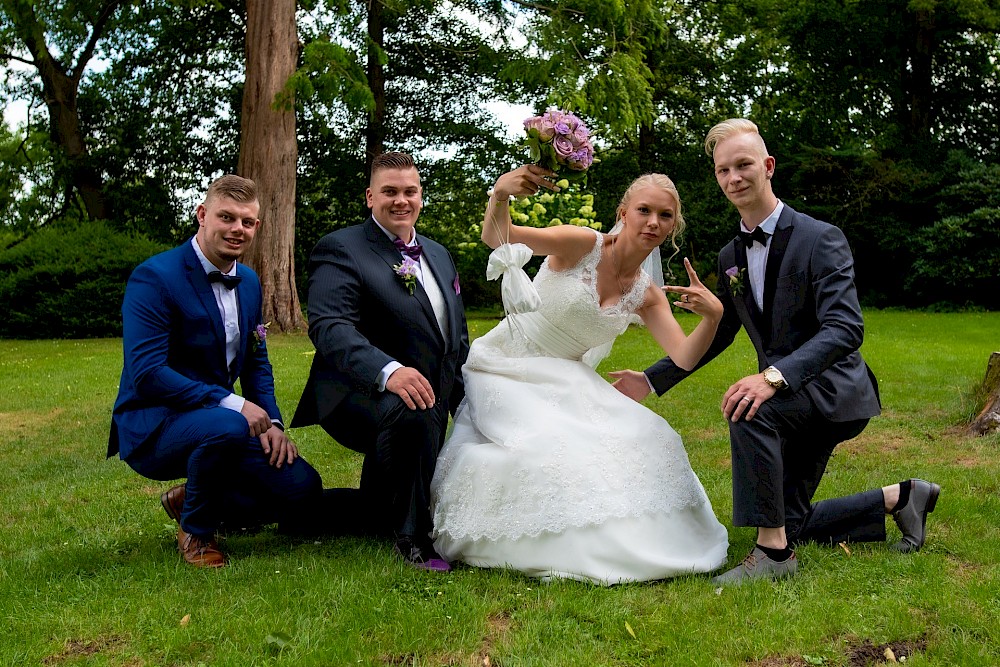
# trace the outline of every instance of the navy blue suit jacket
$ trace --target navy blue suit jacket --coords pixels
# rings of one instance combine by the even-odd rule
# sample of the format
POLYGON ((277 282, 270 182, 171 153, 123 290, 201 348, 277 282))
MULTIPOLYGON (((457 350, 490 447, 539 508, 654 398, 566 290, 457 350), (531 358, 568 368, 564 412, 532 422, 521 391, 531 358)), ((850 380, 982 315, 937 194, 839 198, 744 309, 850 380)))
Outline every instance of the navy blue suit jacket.
MULTIPOLYGON (((854 281, 854 262, 847 240, 839 228, 797 212, 786 204, 778 219, 768 252, 763 299, 763 312, 757 307, 746 273, 746 247, 738 236, 724 247, 719 256, 719 295, 724 307, 724 314, 711 346, 694 370, 707 363, 730 345, 741 327, 745 328, 756 350, 760 370, 772 365, 781 371, 791 391, 805 390, 820 413, 835 422, 869 418, 880 413, 877 383, 859 352, 864 332, 863 319, 854 281), (741 294, 735 294, 724 271, 734 266, 743 270, 744 289, 741 294)), ((665 357, 645 371, 655 389, 661 395, 690 374, 665 357)))
POLYGON ((417 235, 433 277, 425 273, 423 280, 435 279, 446 303, 448 332, 447 344, 442 336, 426 293, 418 281, 412 295, 392 267, 401 263, 401 254, 371 217, 364 223, 325 235, 312 252, 309 263, 309 335, 317 350, 306 387, 291 425, 295 427, 317 424, 329 417, 348 394, 376 395, 378 373, 392 360, 416 369, 430 382, 436 397, 454 412, 465 393, 461 370, 468 353, 469 340, 456 267, 448 251, 436 241, 417 235))
POLYGON ((240 379, 242 396, 263 408, 273 420, 282 421, 274 395, 274 383, 265 343, 257 344, 253 332, 262 319, 261 287, 257 275, 245 265, 237 264, 237 275, 243 279, 236 289, 241 345, 231 367, 227 368, 224 327, 214 294, 204 269, 189 241, 173 249, 154 256, 137 267, 129 278, 122 308, 124 361, 118 396, 114 407, 108 450, 109 457, 119 452, 123 460, 136 448, 157 435, 164 420, 176 413, 216 405, 233 391, 235 380, 240 379))

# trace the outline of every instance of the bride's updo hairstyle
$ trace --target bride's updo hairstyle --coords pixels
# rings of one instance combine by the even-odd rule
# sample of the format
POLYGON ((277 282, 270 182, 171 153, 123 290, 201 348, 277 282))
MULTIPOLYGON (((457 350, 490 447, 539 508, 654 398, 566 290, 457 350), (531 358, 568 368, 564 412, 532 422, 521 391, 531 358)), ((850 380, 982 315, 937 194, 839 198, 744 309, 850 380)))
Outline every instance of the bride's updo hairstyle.
POLYGON ((658 188, 670 194, 674 199, 676 203, 674 226, 669 238, 674 251, 672 257, 681 251, 676 240, 685 230, 685 223, 682 213, 681 201, 676 187, 672 180, 665 175, 657 173, 648 173, 640 176, 634 180, 626 190, 616 210, 616 223, 621 221, 623 214, 627 209, 630 201, 637 191, 650 187, 658 188))

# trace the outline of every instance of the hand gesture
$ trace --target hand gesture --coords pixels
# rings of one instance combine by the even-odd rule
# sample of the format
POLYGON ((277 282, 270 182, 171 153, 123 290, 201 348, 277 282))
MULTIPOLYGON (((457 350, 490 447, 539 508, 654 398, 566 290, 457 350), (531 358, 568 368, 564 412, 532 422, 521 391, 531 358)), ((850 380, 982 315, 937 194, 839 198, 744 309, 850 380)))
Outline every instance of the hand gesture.
POLYGON ((435 402, 434 392, 430 384, 419 371, 411 367, 400 367, 391 374, 386 383, 386 389, 398 395, 411 410, 419 409, 427 409, 434 406, 435 402))
POLYGON ((558 174, 535 164, 523 166, 502 175, 496 182, 493 189, 494 197, 502 202, 512 195, 517 196, 534 195, 543 187, 557 192, 561 189, 550 179, 558 174))
POLYGON ((763 375, 759 373, 741 379, 730 387, 725 394, 722 401, 721 408, 725 418, 736 423, 741 417, 748 421, 752 420, 762 403, 774 396, 777 390, 765 381, 763 375))
POLYGON ((263 452, 269 456, 269 465, 279 469, 286 463, 290 465, 298 456, 297 447, 284 432, 277 425, 273 426, 259 436, 263 452))
POLYGON ((723 312, 723 306, 713 292, 703 285, 688 258, 684 258, 683 263, 689 278, 690 286, 686 287, 670 285, 662 288, 665 292, 681 294, 679 300, 673 302, 675 306, 695 313, 706 319, 721 319, 723 312))
POLYGON ((243 407, 240 412, 246 419, 248 423, 251 436, 258 437, 272 427, 271 421, 266 411, 251 401, 245 399, 243 407))

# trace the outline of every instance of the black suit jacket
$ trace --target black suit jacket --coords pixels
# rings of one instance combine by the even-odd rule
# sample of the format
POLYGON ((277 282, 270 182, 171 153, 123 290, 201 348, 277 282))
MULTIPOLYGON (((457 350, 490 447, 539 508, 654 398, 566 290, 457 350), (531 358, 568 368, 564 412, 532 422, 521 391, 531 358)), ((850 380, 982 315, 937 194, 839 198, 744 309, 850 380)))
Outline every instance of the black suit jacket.
MULTIPOLYGON (((694 370, 707 363, 730 345, 741 327, 745 328, 756 350, 760 370, 772 365, 781 371, 791 391, 806 390, 819 412, 832 421, 847 421, 872 417, 880 413, 877 382, 859 352, 864 332, 863 318, 855 287, 853 258, 845 236, 839 228, 800 213, 785 205, 779 217, 769 249, 763 297, 763 312, 758 309, 744 271, 742 294, 735 294, 725 273, 730 267, 747 268, 746 247, 738 237, 724 247, 719 256, 719 296, 724 306, 724 315, 711 346, 694 370)), ((691 374, 664 358, 645 371, 659 396, 691 374)))
POLYGON ((468 354, 469 340, 456 267, 446 248, 432 240, 417 236, 424 250, 424 267, 429 264, 431 276, 425 272, 423 280, 436 279, 447 307, 448 341, 442 337, 429 300, 419 281, 412 295, 393 268, 401 262, 400 252, 371 218, 364 223, 330 233, 321 239, 310 256, 308 292, 309 335, 317 350, 308 381, 292 422, 293 427, 319 423, 332 415, 347 394, 357 392, 368 396, 377 393, 377 378, 383 367, 392 360, 420 371, 432 386, 436 397, 453 413, 465 394, 461 370, 468 354))

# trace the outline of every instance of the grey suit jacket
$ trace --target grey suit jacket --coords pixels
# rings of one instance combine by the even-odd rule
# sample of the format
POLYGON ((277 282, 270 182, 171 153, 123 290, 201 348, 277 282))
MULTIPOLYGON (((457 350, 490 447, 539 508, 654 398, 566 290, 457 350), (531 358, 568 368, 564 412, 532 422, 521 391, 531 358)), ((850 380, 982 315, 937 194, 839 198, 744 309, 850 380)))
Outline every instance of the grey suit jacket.
MULTIPOLYGON (((863 340, 864 324, 855 286, 853 257, 845 236, 839 228, 799 213, 786 204, 777 222, 769 250, 764 289, 763 312, 757 307, 747 278, 742 294, 734 294, 725 271, 731 267, 746 269, 746 248, 738 237, 724 247, 719 256, 719 296, 724 306, 724 315, 711 346, 694 370, 706 364, 730 345, 741 327, 745 328, 756 350, 760 370, 772 365, 781 371, 791 391, 806 390, 819 412, 832 421, 847 421, 872 417, 880 413, 877 382, 859 352, 863 340)), ((655 389, 661 395, 690 374, 665 357, 645 371, 655 389)))
POLYGON ((447 249, 432 240, 418 235, 424 256, 446 302, 448 329, 447 342, 441 333, 428 297, 419 282, 412 295, 393 268, 401 262, 400 253, 370 217, 366 222, 328 234, 321 239, 310 256, 308 293, 309 335, 316 348, 310 376, 291 425, 295 427, 319 423, 331 415, 349 393, 373 394, 380 369, 393 360, 420 371, 432 386, 436 397, 453 413, 464 395, 461 368, 468 354, 469 340, 456 267, 447 249))

